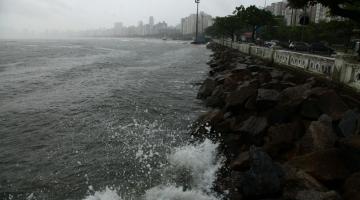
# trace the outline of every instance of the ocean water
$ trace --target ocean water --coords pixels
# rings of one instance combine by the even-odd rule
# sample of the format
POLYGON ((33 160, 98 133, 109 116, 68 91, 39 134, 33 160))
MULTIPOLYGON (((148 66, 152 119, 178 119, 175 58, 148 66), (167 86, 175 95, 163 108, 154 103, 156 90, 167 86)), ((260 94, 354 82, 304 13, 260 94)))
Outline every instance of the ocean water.
POLYGON ((196 98, 198 83, 205 79, 210 52, 203 46, 193 46, 184 42, 132 39, 66 39, 62 40, 0 40, 0 199, 55 200, 71 199, 98 200, 135 200, 139 199, 154 200, 211 200, 221 198, 212 191, 216 173, 223 162, 217 151, 217 144, 208 140, 191 143, 192 139, 189 133, 189 126, 205 109, 196 98))

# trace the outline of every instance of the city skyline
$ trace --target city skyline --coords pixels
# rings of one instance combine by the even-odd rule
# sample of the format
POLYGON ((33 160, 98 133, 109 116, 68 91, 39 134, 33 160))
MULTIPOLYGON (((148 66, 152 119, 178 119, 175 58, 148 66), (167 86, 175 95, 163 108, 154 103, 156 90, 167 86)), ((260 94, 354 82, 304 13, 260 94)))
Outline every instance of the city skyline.
MULTIPOLYGON (((73 1, 69 0, 56 0, 52 1, 38 0, 2 0, 0 3, 0 31, 6 31, 10 32, 14 30, 34 30, 38 31, 55 30, 64 31, 73 30, 77 31, 101 28, 110 28, 116 21, 122 21, 124 25, 129 26, 137 25, 138 21, 146 21, 149 16, 153 16, 162 21, 166 21, 169 25, 174 26, 178 24, 181 18, 195 12, 195 3, 191 0, 187 1, 163 0, 149 0, 151 1, 140 0, 136 1, 108 0, 103 1, 95 0, 90 3, 84 0, 73 1)), ((225 0, 221 1, 215 0, 202 0, 200 6, 200 10, 215 16, 223 16, 231 14, 235 7, 241 4, 248 6, 252 4, 259 6, 263 6, 265 1, 261 0, 256 2, 247 0, 243 1, 225 0)), ((268 3, 275 2, 267 0, 268 3)))

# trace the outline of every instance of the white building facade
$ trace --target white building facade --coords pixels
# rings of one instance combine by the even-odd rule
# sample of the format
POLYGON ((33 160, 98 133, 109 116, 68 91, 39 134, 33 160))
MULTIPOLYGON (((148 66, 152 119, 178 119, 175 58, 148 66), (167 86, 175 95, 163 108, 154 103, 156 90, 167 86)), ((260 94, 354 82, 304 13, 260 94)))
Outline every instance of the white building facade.
MULTIPOLYGON (((196 31, 196 18, 197 18, 196 14, 191 14, 191 15, 182 19, 181 20, 181 31, 183 35, 194 34, 196 31)), ((200 12, 198 18, 198 32, 200 33, 204 33, 205 29, 213 25, 214 21, 211 15, 209 15, 203 12, 200 12)))

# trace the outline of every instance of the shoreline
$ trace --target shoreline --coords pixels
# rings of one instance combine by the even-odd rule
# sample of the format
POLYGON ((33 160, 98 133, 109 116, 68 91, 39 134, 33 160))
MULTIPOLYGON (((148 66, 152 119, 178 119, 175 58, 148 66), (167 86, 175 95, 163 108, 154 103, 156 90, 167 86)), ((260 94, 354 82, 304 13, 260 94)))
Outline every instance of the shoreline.
POLYGON ((221 151, 227 159, 225 166, 220 172, 215 187, 216 191, 226 195, 228 199, 255 200, 259 199, 314 200, 360 199, 360 152, 360 119, 358 95, 341 90, 337 85, 320 78, 281 68, 274 67, 269 63, 217 44, 212 43, 208 46, 213 52, 212 59, 208 63, 210 69, 208 77, 199 89, 198 96, 211 111, 199 117, 192 134, 196 137, 205 138, 215 138, 221 141, 221 151), (208 125, 212 127, 208 132, 208 125))

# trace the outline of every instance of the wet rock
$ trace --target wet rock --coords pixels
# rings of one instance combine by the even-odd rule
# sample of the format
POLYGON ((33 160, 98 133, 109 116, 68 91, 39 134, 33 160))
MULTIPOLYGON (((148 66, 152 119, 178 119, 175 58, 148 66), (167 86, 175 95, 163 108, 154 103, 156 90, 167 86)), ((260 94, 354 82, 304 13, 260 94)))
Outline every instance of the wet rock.
POLYGON ((256 110, 257 108, 256 102, 257 96, 255 95, 251 97, 246 101, 244 108, 245 106, 245 109, 250 110, 256 110))
POLYGON ((348 110, 350 111, 347 111, 342 119, 338 125, 341 132, 343 136, 347 137, 351 137, 352 135, 359 134, 360 128, 360 115, 352 110, 348 110))
POLYGON ((324 192, 328 189, 324 186, 318 181, 307 173, 302 170, 298 169, 295 168, 288 165, 283 165, 283 170, 285 173, 285 179, 284 196, 286 199, 290 199, 296 196, 299 191, 308 190, 316 190, 314 191, 324 192))
POLYGON ((228 94, 225 100, 227 108, 234 107, 242 106, 248 98, 256 94, 257 91, 256 88, 251 85, 245 85, 247 84, 240 86, 237 90, 228 94))
POLYGON ((235 130, 236 119, 233 117, 231 118, 227 118, 223 121, 215 125, 214 127, 217 132, 225 134, 229 132, 234 132, 235 130))
POLYGON ((305 84, 303 85, 297 86, 288 88, 282 91, 280 95, 280 104, 284 106, 291 107, 297 107, 308 97, 305 95, 307 90, 308 90, 313 86, 310 84, 305 84))
POLYGON ((280 94, 278 91, 270 89, 258 89, 257 97, 256 102, 257 102, 257 106, 259 106, 259 108, 265 109, 270 107, 270 108, 274 107, 279 99, 280 94))
POLYGON ((301 111, 300 112, 303 117, 307 119, 313 120, 317 120, 321 115, 322 113, 318 106, 318 102, 316 100, 312 99, 308 99, 304 101, 301 107, 301 111))
POLYGON ((224 114, 224 118, 227 119, 233 116, 233 113, 231 112, 227 112, 224 114))
POLYGON ((233 80, 237 82, 242 81, 247 81, 251 79, 252 77, 251 72, 249 70, 245 69, 235 69, 237 70, 232 70, 231 73, 229 77, 233 80))
POLYGON ((288 82, 292 82, 297 84, 301 84, 305 83, 305 77, 298 75, 294 75, 289 73, 285 73, 282 80, 288 82))
POLYGON ((213 110, 199 117, 193 128, 192 133, 194 136, 202 138, 203 137, 208 135, 213 128, 214 127, 225 119, 223 117, 224 113, 220 110, 213 110))
POLYGON ((295 146, 295 141, 302 135, 303 129, 299 123, 297 122, 293 122, 295 123, 283 124, 275 125, 269 128, 267 134, 265 138, 265 143, 264 148, 273 158, 277 158, 285 155, 286 152, 294 148, 295 146))
POLYGON ((325 192, 321 192, 312 190, 303 190, 305 191, 300 191, 296 194, 295 199, 296 200, 341 200, 341 198, 339 194, 334 191, 325 192))
POLYGON ((250 158, 250 155, 248 151, 241 153, 231 162, 230 167, 232 170, 239 171, 243 171, 248 170, 250 166, 249 162, 250 158))
POLYGON ((225 134, 222 134, 223 142, 225 146, 227 152, 232 155, 238 155, 241 151, 243 149, 241 149, 243 142, 241 139, 241 135, 236 133, 229 133, 225 134))
POLYGON ((265 83, 261 85, 261 88, 268 89, 275 89, 273 90, 281 91, 287 88, 296 86, 295 84, 288 82, 279 82, 278 80, 274 79, 270 82, 266 83, 265 83))
POLYGON ((319 92, 316 96, 318 97, 318 105, 321 111, 326 114, 330 116, 334 121, 340 120, 344 115, 347 110, 349 110, 348 106, 347 106, 337 94, 334 90, 325 90, 319 94, 319 92))
POLYGON ((345 200, 360 200, 360 172, 358 172, 352 175, 346 180, 344 185, 343 188, 344 193, 343 196, 345 200))
POLYGON ((272 68, 262 65, 249 65, 247 69, 251 71, 252 72, 258 72, 262 71, 269 70, 269 71, 273 69, 272 68))
POLYGON ((336 149, 328 149, 324 150, 315 152, 301 156, 296 157, 289 162, 290 165, 298 168, 308 173, 314 177, 318 180, 324 183, 337 181, 341 180, 345 180, 351 173, 348 164, 347 160, 344 158, 343 154, 340 150, 336 149))
POLYGON ((289 81, 292 82, 295 78, 295 76, 289 73, 285 73, 283 76, 283 80, 285 81, 289 81))
POLYGON ((360 171, 360 135, 355 135, 344 139, 339 142, 339 146, 340 148, 344 153, 344 157, 348 162, 351 167, 352 171, 360 171))
POLYGON ((247 69, 248 65, 247 64, 239 63, 238 63, 234 69, 231 71, 243 70, 247 69))
POLYGON ((218 63, 208 63, 212 69, 213 68, 218 67, 218 63))
POLYGON ((319 119, 319 121, 315 121, 311 123, 306 133, 302 139, 300 145, 300 149, 301 153, 305 154, 308 153, 315 151, 333 148, 335 143, 337 139, 336 135, 333 131, 332 126, 332 120, 329 116, 325 115, 322 115, 319 119))
POLYGON ((202 85, 199 90, 197 98, 202 99, 204 99, 211 95, 216 86, 216 84, 215 80, 211 78, 207 78, 202 85))
POLYGON ((241 132, 244 137, 244 139, 246 139, 250 141, 254 144, 258 144, 260 145, 262 139, 261 134, 265 131, 268 126, 268 123, 266 118, 264 117, 260 117, 252 116, 243 122, 238 130, 240 132, 241 132))
POLYGON ((272 109, 268 115, 268 121, 270 125, 288 123, 290 123, 293 117, 296 113, 292 110, 285 107, 277 106, 279 107, 275 107, 273 110, 272 109))
POLYGON ((206 99, 206 106, 211 107, 222 107, 224 104, 225 95, 224 90, 222 85, 220 85, 216 87, 212 93, 212 95, 206 99))
POLYGON ((274 70, 270 72, 271 77, 274 79, 280 79, 278 80, 282 79, 283 75, 284 77, 284 72, 276 70, 274 70))
POLYGON ((225 74, 223 84, 225 92, 232 92, 238 88, 241 83, 242 85, 242 82, 238 82, 235 80, 231 78, 229 74, 225 74))
POLYGON ((284 173, 279 165, 273 162, 269 155, 259 149, 255 147, 251 147, 249 152, 250 160, 250 170, 242 174, 242 175, 239 181, 239 188, 244 197, 250 198, 251 197, 256 198, 263 197, 273 197, 279 195, 281 192, 282 187, 284 178, 284 173))
POLYGON ((272 78, 271 74, 267 71, 262 71, 258 73, 258 79, 261 84, 262 84, 266 83, 271 82, 272 78))

